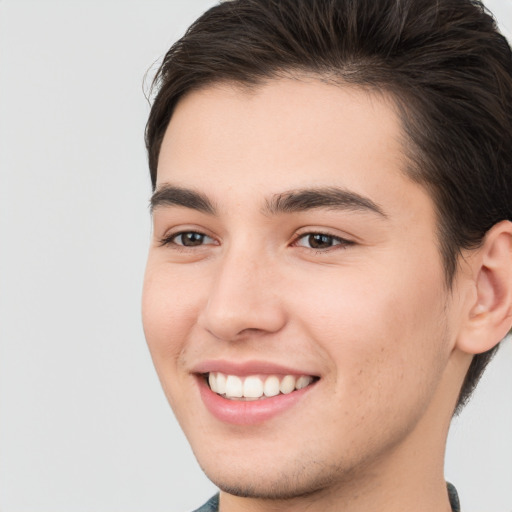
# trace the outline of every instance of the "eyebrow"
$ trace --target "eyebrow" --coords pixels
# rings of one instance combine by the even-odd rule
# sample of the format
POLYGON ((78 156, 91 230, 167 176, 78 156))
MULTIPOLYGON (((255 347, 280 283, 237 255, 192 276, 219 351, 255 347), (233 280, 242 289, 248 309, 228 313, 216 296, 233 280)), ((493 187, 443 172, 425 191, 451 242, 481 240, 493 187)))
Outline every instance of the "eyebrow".
POLYGON ((274 196, 266 202, 265 211, 273 215, 281 213, 293 213, 306 211, 319 208, 337 210, 366 211, 375 213, 387 219, 387 216, 381 207, 369 198, 348 190, 336 187, 324 187, 322 188, 313 188, 293 190, 278 194, 274 196))
MULTIPOLYGON (((387 219, 387 216, 380 206, 369 198, 348 190, 336 187, 296 189, 277 194, 268 199, 263 210, 264 214, 276 215, 283 213, 292 213, 303 212, 314 209, 324 209, 373 212, 387 219)), ((165 184, 155 191, 150 200, 150 208, 152 212, 160 206, 175 206, 193 209, 212 215, 216 215, 216 209, 213 203, 205 194, 191 189, 165 184)))
POLYGON ((162 186, 154 192, 150 200, 150 209, 152 213, 157 207, 164 206, 177 206, 197 210, 214 216, 216 209, 210 199, 205 195, 194 190, 166 184, 162 186))

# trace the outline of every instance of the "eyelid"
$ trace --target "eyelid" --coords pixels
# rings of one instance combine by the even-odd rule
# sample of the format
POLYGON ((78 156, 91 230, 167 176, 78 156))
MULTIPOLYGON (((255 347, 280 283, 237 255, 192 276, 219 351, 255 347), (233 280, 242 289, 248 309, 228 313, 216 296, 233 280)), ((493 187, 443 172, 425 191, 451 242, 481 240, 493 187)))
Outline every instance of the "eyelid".
POLYGON ((331 251, 329 250, 343 249, 348 246, 355 245, 357 242, 348 238, 338 235, 331 233, 327 230, 317 229, 308 229, 301 232, 296 233, 292 241, 292 246, 301 247, 305 249, 321 253, 325 253, 331 251), (334 239, 337 243, 325 249, 321 249, 299 245, 299 240, 312 235, 319 235, 328 237, 334 239))
POLYGON ((216 242, 215 238, 204 231, 204 230, 192 228, 182 228, 175 231, 171 230, 170 232, 166 232, 159 240, 159 247, 168 246, 172 246, 177 249, 182 250, 191 250, 208 245, 214 245, 210 243, 205 243, 195 246, 188 246, 175 242, 176 238, 182 235, 189 233, 193 233, 201 235, 206 238, 216 242))

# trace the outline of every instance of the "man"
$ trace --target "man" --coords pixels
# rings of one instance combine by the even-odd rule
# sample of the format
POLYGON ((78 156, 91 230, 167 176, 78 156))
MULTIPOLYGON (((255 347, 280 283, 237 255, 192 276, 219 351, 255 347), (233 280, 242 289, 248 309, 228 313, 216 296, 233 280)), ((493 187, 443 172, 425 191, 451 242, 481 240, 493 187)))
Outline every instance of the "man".
POLYGON ((146 139, 154 193, 151 201, 154 227, 145 280, 143 314, 146 337, 163 389, 205 473, 220 489, 220 494, 199 510, 242 511, 458 511, 456 491, 443 478, 444 449, 451 416, 466 403, 483 370, 512 323, 512 59, 510 49, 480 2, 465 0, 240 0, 221 4, 204 14, 168 52, 156 78, 158 90, 147 125, 146 139))

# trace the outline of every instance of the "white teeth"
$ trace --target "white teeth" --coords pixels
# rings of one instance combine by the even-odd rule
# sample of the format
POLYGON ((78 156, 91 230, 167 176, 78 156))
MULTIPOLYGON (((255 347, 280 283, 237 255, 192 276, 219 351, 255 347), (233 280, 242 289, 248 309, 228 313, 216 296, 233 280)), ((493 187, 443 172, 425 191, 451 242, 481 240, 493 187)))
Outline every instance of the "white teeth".
POLYGON ((208 379, 209 385, 212 390, 216 390, 218 389, 217 382, 217 377, 215 373, 211 372, 209 373, 208 379))
POLYGON ((212 388, 213 390, 219 394, 226 394, 226 375, 222 373, 217 373, 216 382, 216 388, 212 388))
POLYGON ((243 378, 233 375, 229 375, 219 372, 210 372, 208 375, 208 382, 211 390, 218 394, 230 399, 251 400, 256 400, 263 397, 272 397, 281 393, 288 394, 296 390, 302 389, 310 385, 315 379, 311 376, 303 375, 298 377, 291 375, 287 375, 280 378, 275 375, 271 375, 266 378, 254 375, 243 378))
POLYGON ((249 398, 260 398, 263 394, 263 383, 260 378, 254 376, 250 376, 245 379, 243 386, 243 396, 249 398))
POLYGON ((229 375, 226 379, 226 388, 225 393, 227 397, 234 398, 238 398, 243 396, 243 387, 242 380, 238 377, 233 375, 229 375))
POLYGON ((308 386, 312 381, 313 380, 312 377, 308 376, 302 376, 298 378, 295 386, 297 390, 302 389, 308 386))
POLYGON ((270 376, 265 380, 264 387, 264 392, 265 396, 270 397, 278 395, 280 391, 279 386, 279 379, 275 376, 270 376))
POLYGON ((296 381, 295 377, 291 375, 286 375, 281 382, 280 387, 280 392, 284 394, 288 394, 294 391, 295 387, 296 381))

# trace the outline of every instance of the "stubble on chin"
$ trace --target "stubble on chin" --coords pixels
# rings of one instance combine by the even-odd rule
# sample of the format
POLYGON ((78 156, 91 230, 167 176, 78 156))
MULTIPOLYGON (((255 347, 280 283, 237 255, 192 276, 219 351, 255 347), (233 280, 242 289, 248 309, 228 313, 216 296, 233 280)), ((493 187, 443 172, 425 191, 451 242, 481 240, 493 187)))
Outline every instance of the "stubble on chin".
MULTIPOLYGON (((316 461, 306 463, 301 459, 290 465, 292 470, 285 472, 281 469, 277 470, 275 474, 260 475, 256 473, 250 474, 234 470, 230 476, 214 474, 203 470, 211 481, 222 491, 232 496, 277 502, 282 501, 290 502, 291 500, 298 499, 302 501, 309 498, 314 502, 319 496, 331 493, 336 488, 340 488, 346 485, 355 478, 355 474, 340 465, 331 465, 316 461)), ((273 470, 269 468, 269 474, 273 470)))

